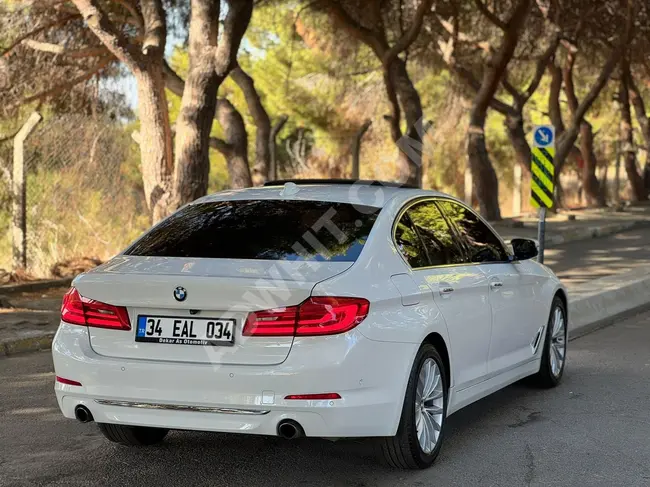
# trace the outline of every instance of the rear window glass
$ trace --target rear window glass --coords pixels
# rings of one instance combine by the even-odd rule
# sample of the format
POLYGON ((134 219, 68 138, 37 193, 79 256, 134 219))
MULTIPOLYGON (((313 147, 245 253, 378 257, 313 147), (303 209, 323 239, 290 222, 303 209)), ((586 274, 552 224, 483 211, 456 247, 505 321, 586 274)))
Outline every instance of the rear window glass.
POLYGON ((247 200, 202 203, 186 206, 156 226, 125 251, 125 255, 173 257, 321 261, 336 261, 351 262, 357 259, 375 222, 380 209, 375 207, 316 201, 247 200))

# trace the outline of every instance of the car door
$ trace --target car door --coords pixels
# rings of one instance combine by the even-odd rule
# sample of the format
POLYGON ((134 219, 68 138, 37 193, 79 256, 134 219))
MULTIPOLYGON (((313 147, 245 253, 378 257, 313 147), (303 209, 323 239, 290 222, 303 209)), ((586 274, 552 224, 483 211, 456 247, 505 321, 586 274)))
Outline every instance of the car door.
POLYGON ((453 362, 454 385, 457 391, 482 381, 488 372, 487 364, 491 331, 491 310, 488 297, 488 286, 486 277, 477 266, 467 265, 464 253, 445 219, 433 199, 415 202, 403 213, 396 227, 396 242, 411 267, 418 285, 425 284, 431 289, 434 299, 447 324, 450 341, 450 352, 453 362))
POLYGON ((453 200, 440 199, 438 203, 446 216, 460 236, 469 261, 477 266, 485 275, 489 284, 489 299, 492 310, 492 333, 488 361, 488 372, 492 375, 526 362, 532 359, 540 339, 539 320, 535 319, 537 305, 534 296, 532 284, 521 266, 513 262, 500 237, 471 209, 453 200))

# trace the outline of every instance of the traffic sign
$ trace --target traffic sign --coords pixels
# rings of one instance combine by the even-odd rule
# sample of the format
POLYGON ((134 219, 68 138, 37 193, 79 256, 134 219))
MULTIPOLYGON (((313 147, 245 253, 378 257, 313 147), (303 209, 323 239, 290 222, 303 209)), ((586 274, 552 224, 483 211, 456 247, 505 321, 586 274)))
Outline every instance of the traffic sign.
POLYGON ((555 128, 551 125, 535 126, 533 137, 533 147, 531 151, 531 206, 539 208, 538 243, 539 247, 538 262, 543 263, 544 259, 545 228, 546 212, 547 208, 552 208, 554 196, 554 168, 555 146, 555 128))
POLYGON ((541 125, 535 127, 534 132, 534 147, 546 148, 550 147, 554 147, 555 139, 555 131, 554 126, 550 125, 541 125))
POLYGON ((538 147, 532 147, 531 176, 531 206, 538 208, 550 208, 553 206, 554 192, 554 165, 555 147, 542 148, 538 147))

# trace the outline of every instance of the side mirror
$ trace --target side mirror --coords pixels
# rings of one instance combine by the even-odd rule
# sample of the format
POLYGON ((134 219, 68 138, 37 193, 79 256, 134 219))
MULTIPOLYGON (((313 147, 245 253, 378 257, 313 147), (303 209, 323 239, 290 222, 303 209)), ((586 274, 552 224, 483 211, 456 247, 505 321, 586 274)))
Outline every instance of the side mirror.
POLYGON ((528 239, 519 238, 511 239, 511 244, 515 258, 515 260, 521 261, 526 260, 532 259, 538 255, 538 249, 535 241, 528 239))

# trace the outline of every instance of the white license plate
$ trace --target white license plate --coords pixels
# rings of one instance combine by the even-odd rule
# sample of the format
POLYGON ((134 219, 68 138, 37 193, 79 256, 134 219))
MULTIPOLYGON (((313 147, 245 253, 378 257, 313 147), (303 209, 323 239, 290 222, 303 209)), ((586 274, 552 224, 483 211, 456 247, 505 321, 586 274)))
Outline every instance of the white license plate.
POLYGON ((234 343, 235 319, 170 317, 154 316, 138 316, 138 323, 135 341, 166 344, 183 345, 230 345, 234 343))

